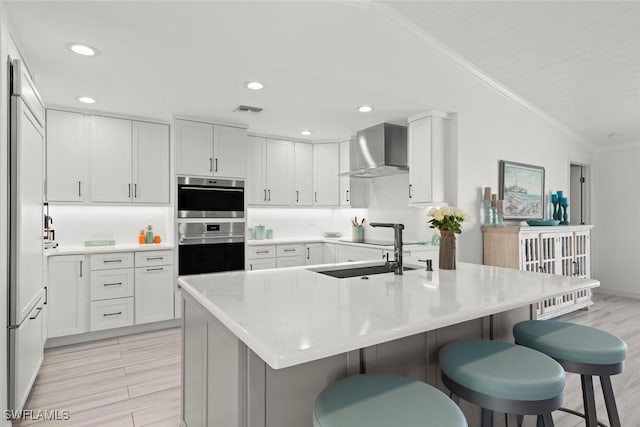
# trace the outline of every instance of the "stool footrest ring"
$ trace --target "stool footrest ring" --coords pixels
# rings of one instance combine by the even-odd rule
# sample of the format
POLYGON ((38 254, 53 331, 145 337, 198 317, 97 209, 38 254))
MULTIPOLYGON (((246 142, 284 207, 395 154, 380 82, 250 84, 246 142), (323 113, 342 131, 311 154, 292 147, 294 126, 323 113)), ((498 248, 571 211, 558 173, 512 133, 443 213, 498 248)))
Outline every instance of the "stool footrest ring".
MULTIPOLYGON (((562 407, 556 410, 564 412, 586 419, 586 415, 583 413, 570 409, 562 407)), ((610 427, 605 424, 599 421, 598 422, 598 426, 603 427, 610 427)))

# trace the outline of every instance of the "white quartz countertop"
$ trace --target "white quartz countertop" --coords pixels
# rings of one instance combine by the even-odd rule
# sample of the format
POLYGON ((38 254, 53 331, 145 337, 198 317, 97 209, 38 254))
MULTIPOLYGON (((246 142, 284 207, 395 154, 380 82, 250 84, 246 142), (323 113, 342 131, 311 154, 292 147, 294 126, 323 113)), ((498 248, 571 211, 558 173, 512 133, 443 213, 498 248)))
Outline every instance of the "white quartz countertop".
POLYGON ((44 253, 45 256, 68 255, 79 255, 99 253, 128 252, 167 250, 171 250, 175 249, 173 244, 160 243, 162 244, 120 244, 105 246, 60 246, 54 249, 45 249, 44 253))
POLYGON ((401 277, 391 273, 370 275, 368 281, 360 278, 338 279, 300 267, 258 271, 243 271, 179 277, 179 285, 230 330, 253 351, 275 370, 366 347, 532 304, 540 300, 583 288, 599 286, 599 281, 464 263, 458 263, 458 270, 441 270, 427 273, 424 268, 405 272, 401 277))

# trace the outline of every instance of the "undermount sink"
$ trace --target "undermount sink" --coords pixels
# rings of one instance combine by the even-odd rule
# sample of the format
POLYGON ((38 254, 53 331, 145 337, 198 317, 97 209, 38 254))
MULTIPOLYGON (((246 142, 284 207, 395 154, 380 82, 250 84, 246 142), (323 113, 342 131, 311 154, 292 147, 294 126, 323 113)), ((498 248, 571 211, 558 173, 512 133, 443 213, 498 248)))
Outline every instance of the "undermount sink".
MULTIPOLYGON (((318 269, 309 269, 309 270, 336 278, 347 278, 370 275, 388 273, 394 273, 394 267, 385 265, 375 265, 373 266, 364 266, 349 268, 334 269, 330 270, 318 269)), ((402 271, 415 270, 416 268, 404 266, 402 271)))

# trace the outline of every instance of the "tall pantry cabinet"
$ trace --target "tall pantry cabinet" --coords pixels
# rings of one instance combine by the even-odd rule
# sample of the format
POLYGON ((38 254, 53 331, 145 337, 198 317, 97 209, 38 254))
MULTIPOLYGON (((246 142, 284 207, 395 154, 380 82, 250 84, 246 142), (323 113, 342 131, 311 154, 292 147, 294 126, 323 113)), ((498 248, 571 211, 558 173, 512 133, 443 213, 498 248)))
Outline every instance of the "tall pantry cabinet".
MULTIPOLYGON (((527 271, 583 278, 590 278, 590 231, 593 225, 572 225, 568 226, 543 227, 515 226, 483 226, 484 264, 527 271)), ((537 319, 549 319, 582 308, 587 308, 592 304, 589 288, 537 302, 537 319)))

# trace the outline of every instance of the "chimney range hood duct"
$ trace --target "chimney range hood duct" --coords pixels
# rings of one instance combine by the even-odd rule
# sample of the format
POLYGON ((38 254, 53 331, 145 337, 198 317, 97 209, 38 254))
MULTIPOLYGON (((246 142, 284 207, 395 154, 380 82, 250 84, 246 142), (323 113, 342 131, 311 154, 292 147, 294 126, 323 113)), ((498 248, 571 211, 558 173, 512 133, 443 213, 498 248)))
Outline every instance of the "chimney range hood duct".
POLYGON ((409 173, 407 155, 408 151, 407 140, 407 127, 389 123, 382 123, 377 125, 357 132, 355 140, 350 140, 350 172, 342 174, 355 177, 372 178, 382 176, 395 175, 409 173))

